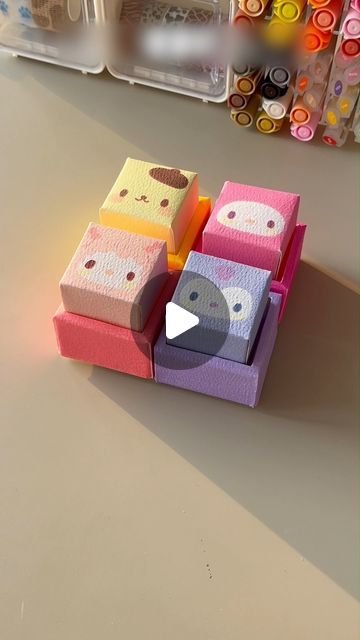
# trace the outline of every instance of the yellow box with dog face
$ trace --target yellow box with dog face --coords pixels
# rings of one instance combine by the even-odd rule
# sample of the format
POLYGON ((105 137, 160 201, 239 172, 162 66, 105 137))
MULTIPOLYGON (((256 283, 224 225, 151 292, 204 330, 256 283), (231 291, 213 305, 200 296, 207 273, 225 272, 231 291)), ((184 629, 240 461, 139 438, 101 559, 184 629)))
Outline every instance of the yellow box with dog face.
POLYGON ((198 177, 196 173, 177 169, 128 158, 115 183, 100 210, 100 224, 155 238, 166 241, 168 254, 177 254, 199 202, 199 192, 198 177))

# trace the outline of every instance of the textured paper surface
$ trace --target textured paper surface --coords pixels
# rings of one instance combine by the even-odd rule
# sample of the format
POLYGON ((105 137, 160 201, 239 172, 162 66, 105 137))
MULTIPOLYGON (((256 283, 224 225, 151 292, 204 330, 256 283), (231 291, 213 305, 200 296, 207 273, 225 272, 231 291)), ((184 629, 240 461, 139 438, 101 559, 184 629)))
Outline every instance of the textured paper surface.
POLYGON ((200 325, 172 340, 171 344, 188 349, 219 356, 243 363, 247 361, 266 307, 271 281, 271 273, 268 271, 191 251, 173 296, 172 301, 200 318, 200 325), (218 350, 219 340, 214 336, 222 332, 227 336, 220 350, 218 350), (213 285, 222 292, 224 300, 220 299, 213 285), (192 273, 190 282, 187 271, 192 273), (226 303, 225 316, 223 307, 226 303), (203 277, 197 278, 196 273, 203 277))
POLYGON ((165 311, 165 305, 170 299, 177 281, 177 275, 169 275, 166 283, 157 300, 150 316, 143 331, 138 334, 128 329, 68 312, 61 305, 53 318, 59 351, 62 356, 126 373, 144 378, 153 378, 153 346, 164 323, 165 311))
POLYGON ((199 197, 198 178, 196 173, 162 166, 128 158, 115 183, 100 210, 100 222, 105 225, 130 231, 166 241, 169 253, 177 253, 189 224, 197 206, 199 197))
POLYGON ((300 197, 295 194, 248 186, 230 182, 225 183, 208 221, 203 233, 203 252, 209 254, 270 270, 275 278, 282 256, 285 252, 296 224, 300 197))
POLYGON ((209 216, 211 207, 211 202, 210 198, 200 196, 198 204, 181 244, 181 245, 177 254, 168 254, 168 268, 174 270, 183 270, 187 258, 191 249, 194 249, 201 235, 204 226, 209 216))
POLYGON ((90 223, 60 283, 60 287, 64 308, 68 311, 138 331, 142 331, 157 297, 167 277, 167 263, 166 244, 162 241, 90 223))
POLYGON ((302 247, 306 230, 306 225, 302 224, 297 224, 287 250, 280 267, 277 279, 273 280, 271 284, 271 291, 278 293, 282 296, 281 306, 279 316, 279 322, 281 321, 285 312, 288 300, 293 284, 294 279, 300 263, 302 247))
POLYGON ((270 293, 270 303, 251 365, 245 365, 217 357, 208 360, 203 354, 169 345, 166 343, 165 331, 162 331, 154 349, 155 371, 155 378, 156 382, 183 388, 254 407, 258 402, 277 334, 278 316, 282 297, 274 293, 270 293), (184 368, 184 362, 191 362, 194 368, 184 368))

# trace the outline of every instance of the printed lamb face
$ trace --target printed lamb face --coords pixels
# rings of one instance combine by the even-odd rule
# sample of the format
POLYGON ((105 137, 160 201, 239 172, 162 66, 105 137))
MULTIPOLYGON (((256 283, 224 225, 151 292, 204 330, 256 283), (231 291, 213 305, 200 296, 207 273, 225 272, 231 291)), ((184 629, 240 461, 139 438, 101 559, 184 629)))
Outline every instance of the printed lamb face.
POLYGON ((130 258, 122 258, 111 252, 95 252, 82 259, 79 268, 79 275, 85 278, 89 281, 112 290, 130 291, 136 287, 140 283, 143 269, 137 262, 130 258))
POLYGON ((120 230, 91 223, 87 229, 73 257, 60 282, 60 287, 64 308, 69 312, 136 331, 143 331, 157 298, 167 278, 167 259, 165 242, 120 230))
POLYGON ((252 297, 250 293, 244 289, 239 287, 228 287, 220 290, 208 280, 204 278, 195 278, 186 283, 181 291, 180 298, 180 302, 184 308, 196 315, 200 315, 209 317, 230 319, 230 321, 241 321, 246 319, 252 311, 252 297))
POLYGON ((268 237, 278 236, 283 232, 285 225, 284 219, 278 211, 270 206, 258 202, 244 201, 233 201, 225 205, 218 211, 217 218, 218 222, 227 227, 243 232, 268 237))

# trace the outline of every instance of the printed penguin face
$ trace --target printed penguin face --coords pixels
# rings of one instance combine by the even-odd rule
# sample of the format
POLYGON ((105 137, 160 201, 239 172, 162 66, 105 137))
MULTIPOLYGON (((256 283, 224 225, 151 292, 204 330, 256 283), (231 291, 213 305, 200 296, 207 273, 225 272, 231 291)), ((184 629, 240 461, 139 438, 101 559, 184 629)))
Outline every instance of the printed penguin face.
POLYGON ((246 320, 250 314, 252 309, 252 297, 250 293, 244 289, 239 287, 229 287, 222 290, 222 293, 227 303, 230 317, 230 321, 239 321, 246 320))
POLYGON ((239 231, 267 237, 273 237, 279 235, 283 232, 285 225, 284 219, 280 213, 270 206, 259 202, 243 201, 232 201, 222 207, 217 214, 217 221, 221 224, 232 229, 239 231))
POLYGON ((230 319, 230 321, 244 321, 250 314, 253 306, 251 293, 239 287, 228 287, 220 290, 208 280, 204 278, 195 278, 185 284, 180 293, 180 304, 189 311, 197 315, 201 315, 215 318, 230 319))
POLYGON ((80 275, 88 279, 89 281, 107 288, 129 291, 133 289, 140 283, 143 269, 139 264, 130 258, 122 258, 111 252, 95 252, 82 259, 78 269, 80 275))
POLYGON ((145 212, 148 207, 160 214, 166 216, 172 213, 173 207, 173 193, 185 192, 189 184, 189 180, 180 170, 161 167, 154 167, 149 170, 137 171, 135 178, 129 179, 126 175, 117 186, 117 190, 113 195, 113 201, 117 203, 123 203, 127 206, 134 206, 136 202, 138 207, 142 207, 145 212), (158 187, 154 191, 154 180, 158 187))

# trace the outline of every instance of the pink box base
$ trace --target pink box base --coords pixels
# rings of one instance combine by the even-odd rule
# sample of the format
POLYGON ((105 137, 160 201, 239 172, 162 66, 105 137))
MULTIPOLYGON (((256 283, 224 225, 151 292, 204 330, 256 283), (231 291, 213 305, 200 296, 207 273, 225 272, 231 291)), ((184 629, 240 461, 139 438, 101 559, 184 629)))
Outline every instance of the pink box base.
POLYGON ((159 297, 149 318, 143 332, 136 334, 136 341, 132 331, 128 329, 68 312, 61 305, 57 311, 53 319, 59 352, 62 356, 147 379, 152 379, 154 375, 153 354, 153 347, 164 323, 165 311, 166 304, 171 298, 178 279, 177 274, 171 274, 159 297))

